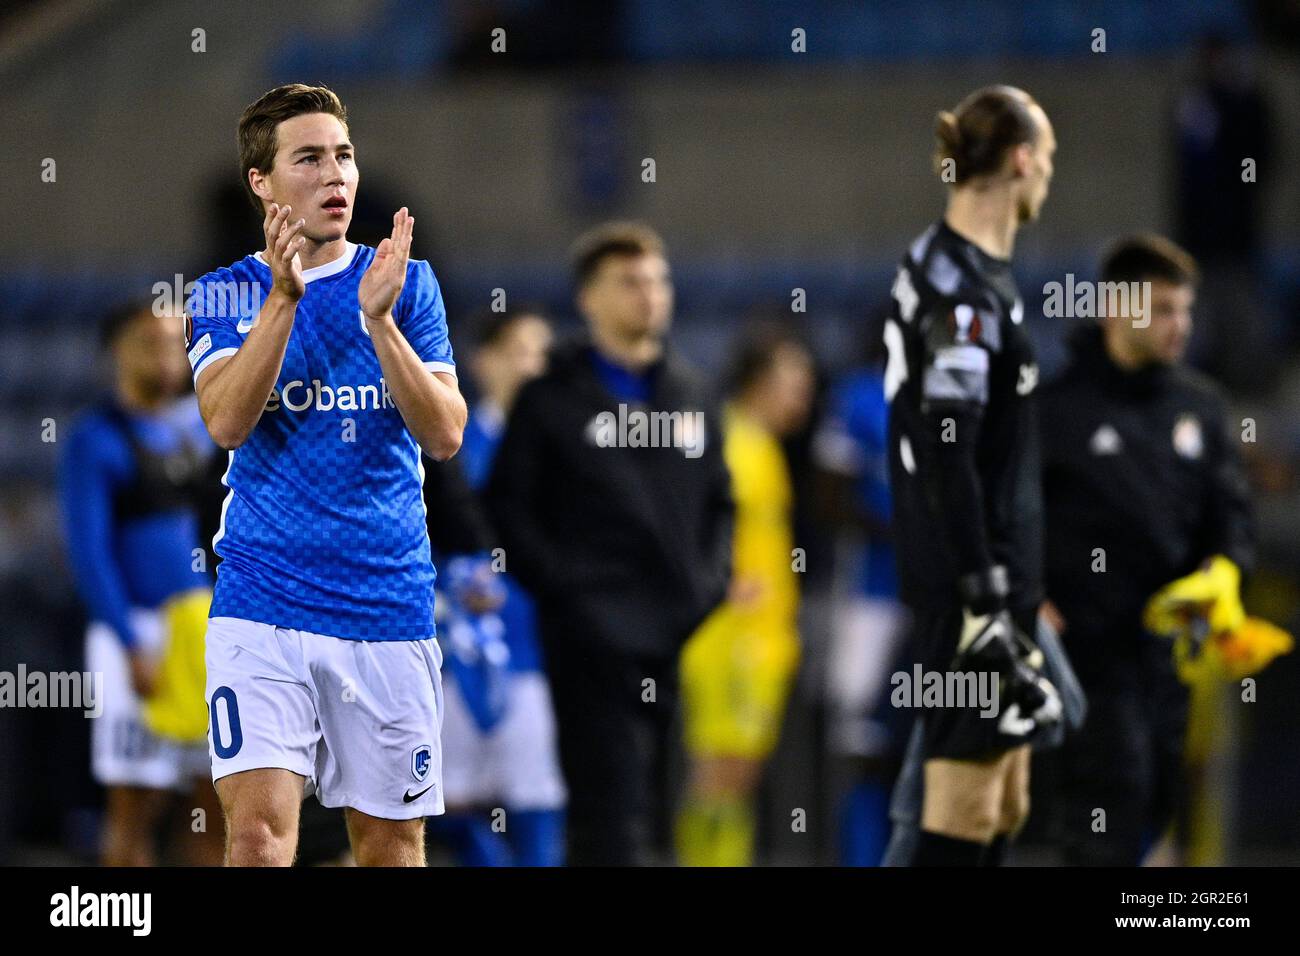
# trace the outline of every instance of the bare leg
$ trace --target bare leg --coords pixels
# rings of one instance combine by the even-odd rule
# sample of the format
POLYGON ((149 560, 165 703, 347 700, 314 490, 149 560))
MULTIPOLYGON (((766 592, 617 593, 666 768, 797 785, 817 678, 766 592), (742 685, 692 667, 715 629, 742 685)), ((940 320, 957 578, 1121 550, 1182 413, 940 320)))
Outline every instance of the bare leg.
POLYGON ((100 863, 104 866, 153 866, 157 864, 156 833, 170 796, 166 790, 127 786, 108 787, 100 863))
POLYGON ((222 808, 215 788, 210 779, 203 777, 195 780, 194 788, 187 806, 187 814, 184 822, 186 838, 184 842, 186 864, 194 866, 221 866, 224 859, 225 837, 225 823, 222 808), (203 829, 195 830, 196 810, 202 810, 203 829))
POLYGON ((375 817, 349 807, 345 813, 353 855, 358 866, 396 866, 425 867, 424 828, 423 818, 407 820, 391 820, 375 817))
POLYGON ((259 768, 229 775, 217 781, 216 788, 225 816, 226 841, 225 860, 227 866, 291 866, 296 855, 299 817, 305 777, 280 768, 259 768))
POLYGON ((1030 759, 1031 749, 1028 744, 1009 752, 1006 776, 1004 785, 1001 816, 997 832, 1012 839, 1021 829, 1027 820, 1030 810, 1030 759))
POLYGON ((926 761, 924 768, 924 792, 921 825, 922 830, 959 840, 987 844, 994 838, 1002 821, 1004 791, 1013 751, 985 760, 961 760, 946 758, 934 758, 926 761))

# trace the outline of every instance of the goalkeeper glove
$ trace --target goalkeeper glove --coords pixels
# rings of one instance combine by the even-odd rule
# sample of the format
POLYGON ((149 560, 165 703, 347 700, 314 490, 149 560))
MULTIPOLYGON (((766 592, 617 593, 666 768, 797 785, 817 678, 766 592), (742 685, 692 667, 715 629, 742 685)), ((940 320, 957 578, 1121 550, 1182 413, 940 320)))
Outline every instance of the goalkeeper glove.
POLYGON ((958 671, 990 671, 999 674, 1001 697, 1005 704, 1000 725, 1005 732, 1023 735, 1060 720, 1064 712, 1058 691, 1041 672, 1043 661, 1041 651, 1016 628, 1009 612, 1002 606, 1008 589, 1006 568, 995 566, 987 571, 964 577, 960 586, 966 606, 963 612, 963 626, 952 668, 958 671))

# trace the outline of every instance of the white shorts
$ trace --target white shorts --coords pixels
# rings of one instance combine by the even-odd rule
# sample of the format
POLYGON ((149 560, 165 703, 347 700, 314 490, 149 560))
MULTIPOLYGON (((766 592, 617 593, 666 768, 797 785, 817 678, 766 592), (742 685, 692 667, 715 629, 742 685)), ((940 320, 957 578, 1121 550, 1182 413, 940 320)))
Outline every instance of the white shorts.
POLYGON ((542 672, 510 673, 506 714, 488 735, 474 721, 454 680, 447 681, 443 736, 444 795, 448 804, 456 808, 485 805, 497 800, 508 810, 547 810, 563 808, 568 797, 559 763, 555 722, 548 682, 542 672))
POLYGON ((890 675, 897 666, 906 636, 907 617, 902 604, 888 599, 857 595, 839 602, 835 607, 827 672, 827 688, 831 709, 830 746, 836 753, 869 757, 887 752, 893 744, 888 731, 872 719, 872 714, 891 687, 890 675))
POLYGON ((209 744, 213 780, 249 769, 282 768, 306 777, 304 797, 314 792, 325 807, 349 807, 383 819, 410 819, 444 813, 440 735, 443 705, 440 672, 442 654, 436 640, 379 642, 348 640, 234 618, 210 618, 206 637, 207 697, 209 708, 209 744))
MULTIPOLYGON (((141 715, 142 703, 131 683, 128 651, 111 628, 101 623, 91 623, 86 634, 86 670, 102 674, 102 713, 91 721, 92 776, 100 785, 108 787, 125 786, 187 791, 207 774, 208 762, 203 744, 185 745, 154 735, 144 724, 141 715)), ((134 608, 129 615, 140 648, 153 652, 160 651, 164 636, 160 615, 153 611, 134 608)))

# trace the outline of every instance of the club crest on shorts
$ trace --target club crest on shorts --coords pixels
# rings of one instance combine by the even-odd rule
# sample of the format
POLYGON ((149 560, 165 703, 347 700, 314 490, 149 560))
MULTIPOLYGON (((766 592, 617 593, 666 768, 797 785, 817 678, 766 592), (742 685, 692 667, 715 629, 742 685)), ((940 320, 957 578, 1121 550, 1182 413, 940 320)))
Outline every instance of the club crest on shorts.
POLYGON ((416 781, 423 782, 428 776, 431 764, 432 755, 431 746, 424 743, 413 750, 411 758, 411 770, 416 781))

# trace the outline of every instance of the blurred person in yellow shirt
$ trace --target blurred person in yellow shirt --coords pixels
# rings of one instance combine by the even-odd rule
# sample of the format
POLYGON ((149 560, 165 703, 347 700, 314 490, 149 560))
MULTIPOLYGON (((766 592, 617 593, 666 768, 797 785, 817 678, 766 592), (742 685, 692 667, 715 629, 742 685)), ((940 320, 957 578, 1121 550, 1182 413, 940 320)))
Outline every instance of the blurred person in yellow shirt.
POLYGON ((796 618, 800 596, 794 563, 792 484, 781 440, 804 425, 810 410, 814 386, 814 365, 808 350, 792 332, 778 325, 762 324, 745 332, 736 348, 724 421, 724 456, 731 475, 736 510, 732 581, 727 600, 707 618, 682 651, 681 674, 685 742, 690 764, 687 792, 675 826, 679 862, 691 866, 744 866, 752 863, 755 827, 754 797, 765 761, 776 745, 788 694, 801 654, 796 618))

